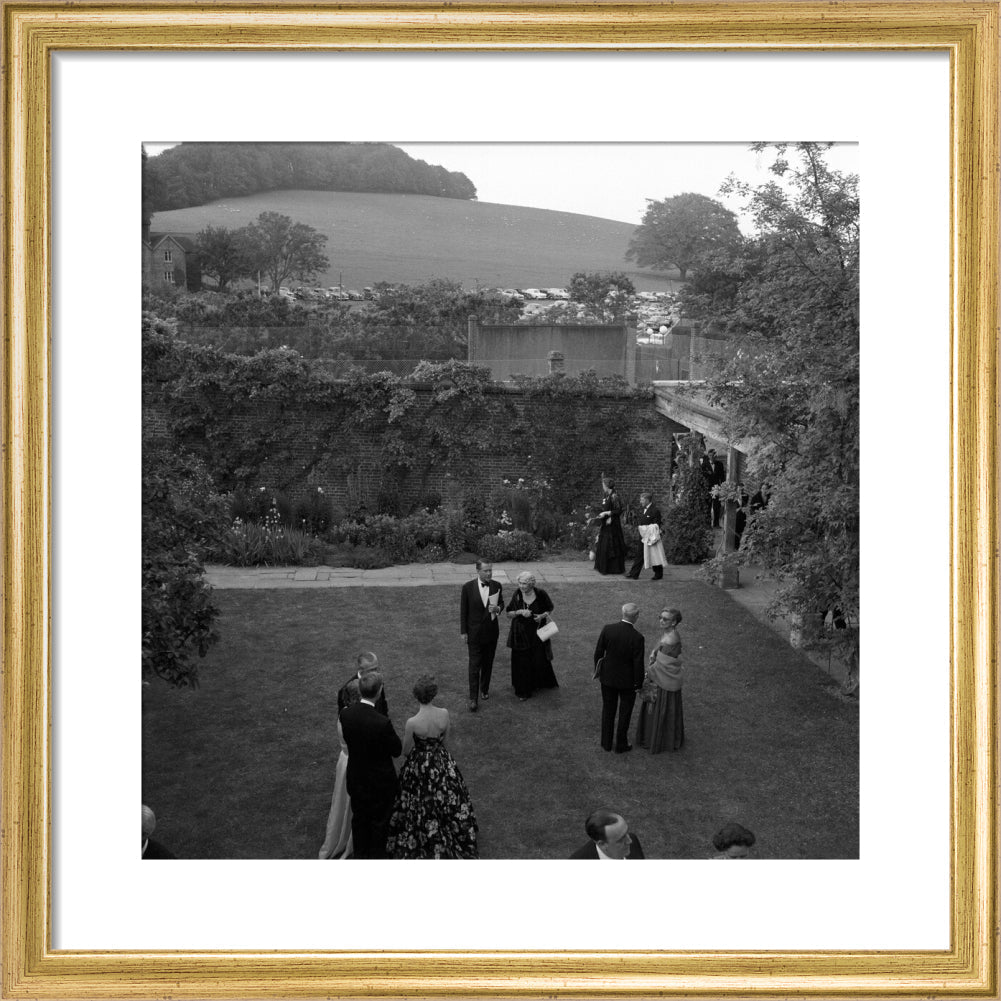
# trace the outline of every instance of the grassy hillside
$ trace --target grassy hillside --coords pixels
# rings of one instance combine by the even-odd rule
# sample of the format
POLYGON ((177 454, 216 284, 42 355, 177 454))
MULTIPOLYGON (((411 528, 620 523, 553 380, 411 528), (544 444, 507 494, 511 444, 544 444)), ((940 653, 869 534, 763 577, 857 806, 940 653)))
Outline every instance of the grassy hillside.
POLYGON ((668 289, 670 276, 639 271, 623 257, 635 225, 583 215, 523 207, 413 195, 304 191, 279 191, 223 200, 201 206, 157 213, 152 218, 152 231, 194 233, 208 225, 236 228, 250 223, 263 211, 276 211, 311 225, 328 236, 327 253, 332 266, 315 284, 325 286, 338 284, 342 275, 345 286, 359 288, 380 281, 419 283, 434 277, 451 278, 466 286, 523 287, 565 286, 576 271, 627 271, 639 290, 668 289))

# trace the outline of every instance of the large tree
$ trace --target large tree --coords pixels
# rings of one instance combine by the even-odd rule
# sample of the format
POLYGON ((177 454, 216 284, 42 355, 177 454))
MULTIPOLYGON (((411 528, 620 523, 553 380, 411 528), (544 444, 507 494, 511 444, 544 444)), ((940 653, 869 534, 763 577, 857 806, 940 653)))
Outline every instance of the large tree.
POLYGON ((288 216, 275 212, 267 211, 260 214, 257 220, 246 227, 248 259, 254 269, 262 272, 268 277, 273 291, 277 291, 284 281, 291 277, 306 280, 329 266, 329 261, 322 250, 328 238, 312 227, 300 222, 295 222, 288 216))
POLYGON ((840 626, 833 634, 849 662, 857 666, 859 597, 859 207, 856 175, 834 172, 824 160, 828 144, 802 143, 774 145, 773 181, 753 189, 732 179, 726 189, 745 196, 758 232, 723 260, 720 254, 690 290, 706 318, 729 334, 734 348, 708 382, 712 399, 724 409, 730 435, 754 443, 748 469, 749 489, 763 482, 772 488, 767 507, 751 515, 740 547, 746 558, 769 569, 780 581, 777 610, 807 616, 830 612, 840 626))
POLYGON ((196 248, 199 254, 202 274, 216 279, 218 292, 224 292, 230 282, 252 274, 255 269, 249 259, 249 249, 246 229, 231 230, 225 227, 208 226, 196 235, 196 248))
POLYGON ((713 250, 728 247, 740 241, 740 233, 735 214, 719 202, 698 193, 684 193, 660 201, 648 199, 648 206, 641 225, 635 231, 626 253, 627 259, 634 260, 641 266, 662 269, 678 267, 682 281, 701 256, 713 250))
POLYGON ((611 321, 620 318, 629 307, 632 297, 635 293, 635 286, 626 274, 619 272, 577 272, 572 277, 568 289, 570 301, 581 305, 595 318, 602 322, 611 321))

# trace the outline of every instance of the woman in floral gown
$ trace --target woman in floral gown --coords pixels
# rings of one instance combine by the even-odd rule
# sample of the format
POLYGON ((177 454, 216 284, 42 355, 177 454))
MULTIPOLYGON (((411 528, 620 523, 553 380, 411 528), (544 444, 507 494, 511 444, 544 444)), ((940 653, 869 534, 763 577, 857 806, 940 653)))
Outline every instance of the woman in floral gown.
POLYGON ((477 843, 478 827, 465 783, 458 767, 445 745, 449 724, 448 710, 431 704, 438 690, 433 676, 423 675, 412 691, 420 706, 418 713, 406 721, 403 744, 404 763, 399 774, 400 788, 389 824, 387 843, 387 856, 396 859, 478 859, 477 843))

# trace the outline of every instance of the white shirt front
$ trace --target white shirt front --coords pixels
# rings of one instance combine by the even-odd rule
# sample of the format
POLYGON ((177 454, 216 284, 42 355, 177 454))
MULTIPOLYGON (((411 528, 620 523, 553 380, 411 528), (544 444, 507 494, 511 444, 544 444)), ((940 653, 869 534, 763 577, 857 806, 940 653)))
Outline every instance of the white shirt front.
POLYGON ((489 604, 489 584, 480 580, 478 582, 482 601, 485 607, 489 604))
POLYGON ((625 860, 625 858, 617 859, 607 855, 603 853, 598 844, 595 844, 597 855, 599 860, 613 860, 617 861, 621 860, 625 860))

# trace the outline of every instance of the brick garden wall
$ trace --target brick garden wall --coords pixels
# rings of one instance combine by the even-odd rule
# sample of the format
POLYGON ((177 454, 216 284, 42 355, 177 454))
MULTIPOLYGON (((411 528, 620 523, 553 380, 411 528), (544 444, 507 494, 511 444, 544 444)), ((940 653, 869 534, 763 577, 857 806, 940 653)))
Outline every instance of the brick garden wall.
MULTIPOLYGON (((261 485, 287 493, 294 502, 321 487, 337 506, 350 511, 362 503, 374 512, 381 491, 395 489, 396 480, 386 472, 390 464, 379 432, 353 432, 328 443, 322 440, 323 429, 337 425, 336 413, 286 407, 274 416, 284 430, 281 462, 265 462, 260 475, 261 485), (315 460, 330 444, 336 454, 315 460)), ((489 449, 461 468, 417 468, 405 479, 400 490, 400 506, 404 512, 434 490, 447 501, 458 501, 467 486, 478 486, 488 491, 504 480, 530 475, 528 460, 537 436, 564 437, 569 447, 586 450, 587 442, 553 424, 549 401, 514 387, 491 385, 486 390, 486 404, 470 424, 489 449)), ((632 458, 613 460, 606 471, 614 475, 623 501, 635 503, 638 490, 649 486, 658 498, 668 498, 673 441, 672 434, 687 430, 656 412, 653 399, 609 395, 588 401, 589 417, 604 415, 619 426, 621 441, 631 443, 632 458)), ((171 448, 169 415, 146 402, 143 427, 151 440, 171 448)), ((233 411, 225 419, 226 431, 237 439, 261 425, 262 407, 233 411)), ((417 387, 415 405, 406 418, 417 422, 431 405, 431 390, 417 387)), ((196 453, 203 448, 196 431, 186 436, 184 444, 196 453)), ((593 497, 581 498, 582 503, 600 498, 600 483, 595 479, 593 497)))

